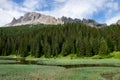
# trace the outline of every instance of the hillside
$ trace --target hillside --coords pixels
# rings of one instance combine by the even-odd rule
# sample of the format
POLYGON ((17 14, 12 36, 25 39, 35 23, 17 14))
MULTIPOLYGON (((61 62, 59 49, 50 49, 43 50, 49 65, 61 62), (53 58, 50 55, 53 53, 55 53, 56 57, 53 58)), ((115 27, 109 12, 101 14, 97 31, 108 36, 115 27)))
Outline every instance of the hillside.
POLYGON ((23 57, 29 56, 30 55, 35 57, 39 57, 44 56, 48 58, 52 57, 65 56, 72 54, 76 55, 77 57, 86 56, 103 55, 107 55, 111 52, 116 51, 120 51, 120 37, 119 39, 120 33, 119 35, 120 30, 120 26, 118 25, 113 25, 101 28, 90 27, 85 25, 81 23, 65 23, 67 24, 59 25, 45 25, 41 24, 35 25, 27 25, 14 27, 10 27, 0 28, 0 55, 3 56, 9 55, 12 54, 19 55, 23 57))

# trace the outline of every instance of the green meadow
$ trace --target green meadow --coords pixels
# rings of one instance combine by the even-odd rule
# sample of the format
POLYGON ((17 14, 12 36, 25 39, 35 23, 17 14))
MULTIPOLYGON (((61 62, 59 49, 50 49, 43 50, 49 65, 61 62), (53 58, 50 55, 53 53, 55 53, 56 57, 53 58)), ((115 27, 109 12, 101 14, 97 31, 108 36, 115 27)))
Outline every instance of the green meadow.
MULTIPOLYGON (((67 59, 35 59, 37 60, 37 64, 9 64, 10 60, 9 59, 8 64, 0 64, 0 80, 120 80, 120 67, 119 69, 120 64, 120 60, 118 59, 110 58, 112 59, 71 59, 65 58, 67 59)), ((6 60, 0 60, 0 63, 4 62, 6 60)))

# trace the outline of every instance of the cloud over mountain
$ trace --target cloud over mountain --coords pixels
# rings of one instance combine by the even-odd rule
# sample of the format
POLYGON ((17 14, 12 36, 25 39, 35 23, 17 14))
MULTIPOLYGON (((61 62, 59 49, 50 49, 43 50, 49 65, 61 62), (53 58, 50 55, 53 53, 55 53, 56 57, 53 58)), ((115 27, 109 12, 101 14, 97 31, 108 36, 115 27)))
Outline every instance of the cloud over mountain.
POLYGON ((119 19, 120 19, 120 14, 119 16, 120 11, 119 6, 120 8, 120 1, 118 0, 0 0, 0 17, 2 20, 0 22, 0 26, 1 26, 9 22, 14 18, 12 17, 18 18, 24 14, 28 12, 39 12, 50 15, 57 17, 65 16, 75 18, 81 18, 79 19, 86 18, 91 18, 96 20, 100 22, 106 22, 107 24, 111 24, 119 19))

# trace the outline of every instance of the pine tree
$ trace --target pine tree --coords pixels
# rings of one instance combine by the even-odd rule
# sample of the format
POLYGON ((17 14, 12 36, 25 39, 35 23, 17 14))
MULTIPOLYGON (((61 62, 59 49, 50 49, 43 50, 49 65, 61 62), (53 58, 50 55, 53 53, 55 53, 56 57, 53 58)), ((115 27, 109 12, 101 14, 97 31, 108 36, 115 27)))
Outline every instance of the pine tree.
POLYGON ((99 55, 107 55, 109 50, 108 47, 107 43, 104 38, 101 38, 100 46, 99 51, 99 55))

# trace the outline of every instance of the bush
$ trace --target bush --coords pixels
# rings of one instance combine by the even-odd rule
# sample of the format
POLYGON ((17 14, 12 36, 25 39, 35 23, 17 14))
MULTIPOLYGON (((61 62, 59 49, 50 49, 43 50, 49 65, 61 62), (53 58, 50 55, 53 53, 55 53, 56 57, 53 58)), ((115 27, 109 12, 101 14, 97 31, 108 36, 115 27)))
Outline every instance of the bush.
POLYGON ((70 54, 70 58, 72 59, 76 59, 77 57, 77 55, 75 54, 70 54))
POLYGON ((77 55, 73 53, 72 53, 68 55, 67 54, 66 58, 71 59, 76 59, 77 57, 77 55))
POLYGON ((120 52, 114 52, 110 53, 110 56, 113 58, 120 59, 120 52))
POLYGON ((103 57, 99 55, 95 55, 90 58, 94 59, 103 59, 103 57))

